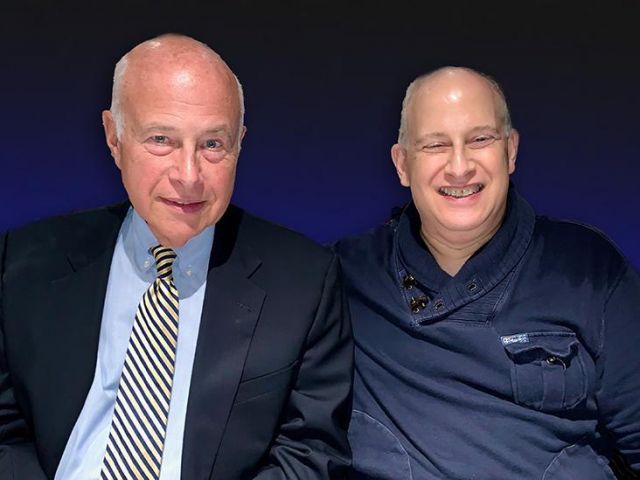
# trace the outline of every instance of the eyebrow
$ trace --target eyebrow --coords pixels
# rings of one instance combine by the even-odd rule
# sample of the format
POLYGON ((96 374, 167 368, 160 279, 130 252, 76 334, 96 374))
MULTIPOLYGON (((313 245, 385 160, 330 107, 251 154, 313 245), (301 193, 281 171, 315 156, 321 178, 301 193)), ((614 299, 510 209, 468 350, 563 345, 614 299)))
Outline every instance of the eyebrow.
MULTIPOLYGON (((437 140, 448 139, 449 137, 448 135, 442 132, 431 132, 425 134, 421 136, 416 139, 415 144, 417 145, 430 140, 437 140)), ((476 133, 484 131, 490 131, 497 134, 499 133, 499 129, 492 125, 486 125, 474 126, 467 134, 467 135, 476 133)))
POLYGON ((223 134, 231 135, 231 133, 229 129, 225 126, 219 126, 221 127, 217 127, 203 131, 203 135, 225 133, 223 134))
POLYGON ((423 135, 417 138, 415 142, 416 145, 420 144, 426 141, 430 140, 447 139, 448 137, 445 133, 439 132, 432 132, 423 135))
POLYGON ((480 131, 484 131, 489 130, 495 133, 499 133, 499 129, 496 127, 492 125, 481 125, 483 126, 478 126, 471 129, 469 133, 473 134, 480 131))
POLYGON ((153 130, 164 132, 168 133, 177 131, 177 128, 157 123, 152 123, 150 124, 144 125, 140 130, 141 132, 146 133, 153 130))
MULTIPOLYGON (((172 133, 176 132, 180 130, 179 128, 158 123, 152 123, 144 126, 141 130, 142 133, 147 133, 154 130, 159 132, 166 133, 172 133)), ((218 127, 210 128, 201 133, 201 135, 207 135, 224 133, 225 134, 231 136, 231 132, 229 130, 226 126, 220 126, 218 127)))

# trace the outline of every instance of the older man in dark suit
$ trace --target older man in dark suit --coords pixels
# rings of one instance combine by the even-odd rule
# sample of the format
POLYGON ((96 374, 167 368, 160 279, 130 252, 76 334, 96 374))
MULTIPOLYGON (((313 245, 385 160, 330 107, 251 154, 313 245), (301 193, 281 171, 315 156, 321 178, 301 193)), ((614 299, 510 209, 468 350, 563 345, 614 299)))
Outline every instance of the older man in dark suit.
POLYGON ((332 255, 301 236, 254 217, 229 205, 244 128, 242 90, 238 80, 219 56, 205 45, 184 36, 166 35, 142 43, 122 58, 116 67, 111 110, 102 113, 107 142, 129 196, 128 204, 46 220, 0 237, 1 280, 0 355, 0 478, 113 479, 341 479, 350 460, 345 431, 351 383, 352 350, 349 324, 339 284, 339 266, 332 255))

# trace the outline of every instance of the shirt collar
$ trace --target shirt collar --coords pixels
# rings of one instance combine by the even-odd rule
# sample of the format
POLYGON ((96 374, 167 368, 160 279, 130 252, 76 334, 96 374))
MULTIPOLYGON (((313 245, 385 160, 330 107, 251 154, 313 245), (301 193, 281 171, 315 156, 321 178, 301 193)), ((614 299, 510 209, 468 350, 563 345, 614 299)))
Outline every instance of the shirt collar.
MULTIPOLYGON (((174 280, 181 296, 189 290, 196 288, 203 283, 206 278, 215 230, 215 226, 210 226, 191 239, 183 246, 174 249, 177 257, 174 263, 174 280)), ((134 208, 130 208, 123 224, 123 245, 126 253, 136 271, 142 278, 149 279, 155 278, 155 260, 149 249, 159 244, 145 220, 136 212, 134 208)))

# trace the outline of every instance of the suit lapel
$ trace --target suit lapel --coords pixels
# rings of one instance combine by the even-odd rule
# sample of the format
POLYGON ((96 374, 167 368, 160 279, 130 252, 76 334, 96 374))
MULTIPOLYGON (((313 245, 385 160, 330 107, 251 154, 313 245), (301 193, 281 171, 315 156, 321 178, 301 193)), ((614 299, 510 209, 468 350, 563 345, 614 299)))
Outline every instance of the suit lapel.
POLYGON ((48 348, 56 351, 46 356, 56 359, 56 368, 51 370, 48 383, 65 395, 53 397, 50 433, 52 437, 46 445, 55 446, 52 453, 54 457, 56 466, 63 452, 68 439, 80 413, 94 376, 102 312, 112 251, 105 254, 80 270, 53 283, 50 292, 52 309, 61 313, 55 323, 47 326, 56 331, 42 332, 50 339, 55 338, 55 342, 47 342, 48 348))
POLYGON ((109 222, 102 225, 99 232, 92 231, 83 250, 70 249, 66 255, 70 270, 67 274, 50 282, 43 303, 50 310, 44 314, 50 318, 55 318, 55 322, 43 322, 38 333, 42 341, 38 342, 42 349, 42 358, 56 358, 56 363, 49 368, 47 382, 49 393, 46 400, 50 414, 50 421, 44 441, 39 443, 48 447, 40 454, 47 458, 46 467, 51 475, 56 469, 72 430, 79 415, 94 377, 103 307, 113 250, 121 222, 126 212, 126 205, 116 209, 116 215, 108 215, 109 222))
POLYGON ((212 469, 242 373, 248 350, 264 299, 264 291, 252 283, 249 277, 260 266, 260 261, 238 238, 238 228, 241 222, 242 213, 232 207, 217 225, 194 363, 186 418, 182 458, 182 479, 208 478, 212 469))

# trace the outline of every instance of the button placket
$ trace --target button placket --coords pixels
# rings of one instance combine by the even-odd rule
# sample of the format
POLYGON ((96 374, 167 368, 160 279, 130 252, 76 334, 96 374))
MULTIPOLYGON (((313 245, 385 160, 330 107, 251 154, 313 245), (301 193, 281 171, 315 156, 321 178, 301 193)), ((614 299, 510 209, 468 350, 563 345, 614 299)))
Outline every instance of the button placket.
POLYGON ((417 314, 426 308, 430 301, 429 297, 422 291, 415 277, 410 273, 404 270, 399 272, 399 277, 401 289, 406 302, 410 310, 413 314, 417 314))

